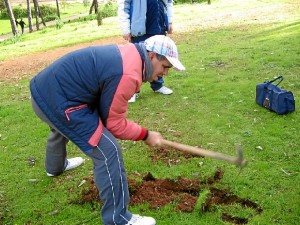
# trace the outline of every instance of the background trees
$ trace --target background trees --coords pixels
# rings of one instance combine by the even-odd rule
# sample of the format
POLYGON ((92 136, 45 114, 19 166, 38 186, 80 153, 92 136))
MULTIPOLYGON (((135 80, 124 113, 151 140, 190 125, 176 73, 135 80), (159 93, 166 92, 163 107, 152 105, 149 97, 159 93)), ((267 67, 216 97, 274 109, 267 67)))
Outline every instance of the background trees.
MULTIPOLYGON (((64 0, 50 0, 47 2, 40 3, 39 0, 27 0, 23 2, 18 4, 13 0, 0 0, 0 18, 5 21, 5 28, 1 30, 2 35, 3 34, 9 33, 11 30, 14 36, 18 33, 18 27, 15 22, 11 23, 10 21, 20 20, 22 18, 26 25, 27 30, 25 28, 25 31, 33 32, 33 30, 41 30, 41 23, 46 27, 46 22, 50 21, 54 21, 54 23, 59 23, 63 24, 61 16, 66 20, 66 15, 69 8, 72 3, 64 0), (9 2, 7 8, 5 1, 9 2), (12 15, 15 18, 11 19, 12 15), (8 27, 11 28, 9 31, 8 27)), ((81 19, 94 20, 114 16, 116 16, 117 12, 117 5, 116 0, 105 1, 101 0, 83 0, 83 3, 74 3, 77 4, 83 4, 84 10, 79 12, 78 10, 77 14, 84 14, 84 16, 80 16, 81 19)), ((71 10, 72 11, 73 7, 72 5, 71 10)))
POLYGON ((12 30, 12 33, 15 35, 13 36, 17 35, 18 32, 16 22, 12 9, 11 4, 9 0, 4 0, 6 8, 7 9, 10 21, 12 30))

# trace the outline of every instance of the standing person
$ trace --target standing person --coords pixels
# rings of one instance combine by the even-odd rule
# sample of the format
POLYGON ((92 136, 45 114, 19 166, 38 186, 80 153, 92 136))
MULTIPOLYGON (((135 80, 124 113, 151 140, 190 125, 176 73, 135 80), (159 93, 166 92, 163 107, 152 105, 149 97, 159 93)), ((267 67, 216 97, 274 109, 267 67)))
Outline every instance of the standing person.
POLYGON ((19 21, 17 19, 15 20, 16 26, 18 29, 19 21))
MULTIPOLYGON (((167 32, 171 34, 173 30, 172 26, 173 18, 173 0, 143 0, 145 1, 137 0, 118 0, 118 14, 124 39, 133 43, 136 43, 144 41, 148 38, 155 35, 166 35, 167 32)), ((161 94, 168 95, 173 93, 173 91, 165 86, 164 85, 164 81, 161 75, 158 80, 150 83, 150 85, 153 91, 161 94)), ((134 102, 136 95, 134 95, 131 101, 134 102)))
POLYGON ((147 130, 136 123, 126 119, 128 108, 128 101, 134 93, 139 91, 143 82, 151 82, 168 73, 169 68, 173 67, 178 70, 185 70, 184 66, 179 61, 177 48, 175 44, 170 38, 163 35, 156 35, 139 44, 113 45, 90 47, 72 52, 57 60, 42 71, 31 80, 30 85, 33 109, 38 116, 51 127, 46 149, 46 173, 51 176, 56 176, 69 169, 73 169, 83 162, 79 159, 71 161, 67 159, 66 144, 68 140, 72 141, 92 160, 94 167, 94 176, 95 184, 99 191, 99 197, 104 202, 101 212, 103 223, 107 225, 155 225, 155 218, 134 215, 128 210, 129 198, 128 184, 121 149, 116 138, 124 140, 143 141, 150 146, 160 146, 162 138, 159 132, 147 130))
POLYGON ((21 27, 22 31, 22 35, 24 32, 24 26, 27 24, 21 19, 19 23, 21 27))

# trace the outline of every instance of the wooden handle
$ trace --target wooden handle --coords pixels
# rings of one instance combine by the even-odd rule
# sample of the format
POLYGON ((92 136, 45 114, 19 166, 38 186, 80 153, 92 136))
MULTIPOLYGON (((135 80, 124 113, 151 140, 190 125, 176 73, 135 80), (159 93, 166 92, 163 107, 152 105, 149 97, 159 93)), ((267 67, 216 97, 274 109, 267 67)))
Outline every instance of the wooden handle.
POLYGON ((204 148, 195 147, 183 144, 170 141, 166 140, 163 139, 162 141, 163 145, 169 146, 179 150, 182 151, 195 155, 213 158, 216 159, 223 160, 229 162, 238 166, 241 166, 241 164, 243 160, 236 157, 234 157, 211 151, 203 149, 204 148))

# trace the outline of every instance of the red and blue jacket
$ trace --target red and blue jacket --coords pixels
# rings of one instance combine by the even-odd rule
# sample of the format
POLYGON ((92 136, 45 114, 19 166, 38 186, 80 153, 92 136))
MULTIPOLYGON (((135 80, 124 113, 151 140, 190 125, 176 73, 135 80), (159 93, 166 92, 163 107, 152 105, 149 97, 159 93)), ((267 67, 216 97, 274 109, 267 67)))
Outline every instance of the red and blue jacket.
POLYGON ((87 153, 93 149, 98 143, 102 135, 103 127, 105 127, 117 138, 125 140, 141 140, 146 137, 147 130, 139 125, 126 119, 128 108, 128 101, 133 95, 139 91, 142 84, 142 70, 144 62, 138 45, 130 44, 124 45, 114 45, 91 47, 86 48, 69 53, 56 61, 43 70, 32 79, 30 83, 30 88, 32 96, 40 108, 57 129, 82 150, 87 153))

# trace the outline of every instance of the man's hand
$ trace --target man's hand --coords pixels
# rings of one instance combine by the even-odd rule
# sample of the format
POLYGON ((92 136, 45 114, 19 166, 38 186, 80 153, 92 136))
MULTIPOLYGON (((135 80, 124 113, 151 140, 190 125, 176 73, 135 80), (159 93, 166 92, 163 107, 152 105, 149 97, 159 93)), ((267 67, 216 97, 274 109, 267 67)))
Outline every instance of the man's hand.
POLYGON ((154 147, 157 146, 161 146, 162 144, 162 137, 160 133, 158 132, 152 131, 148 131, 148 136, 146 140, 145 139, 145 143, 149 145, 150 146, 154 147))
POLYGON ((130 42, 131 40, 131 34, 127 34, 122 36, 124 37, 123 38, 126 40, 130 42))

